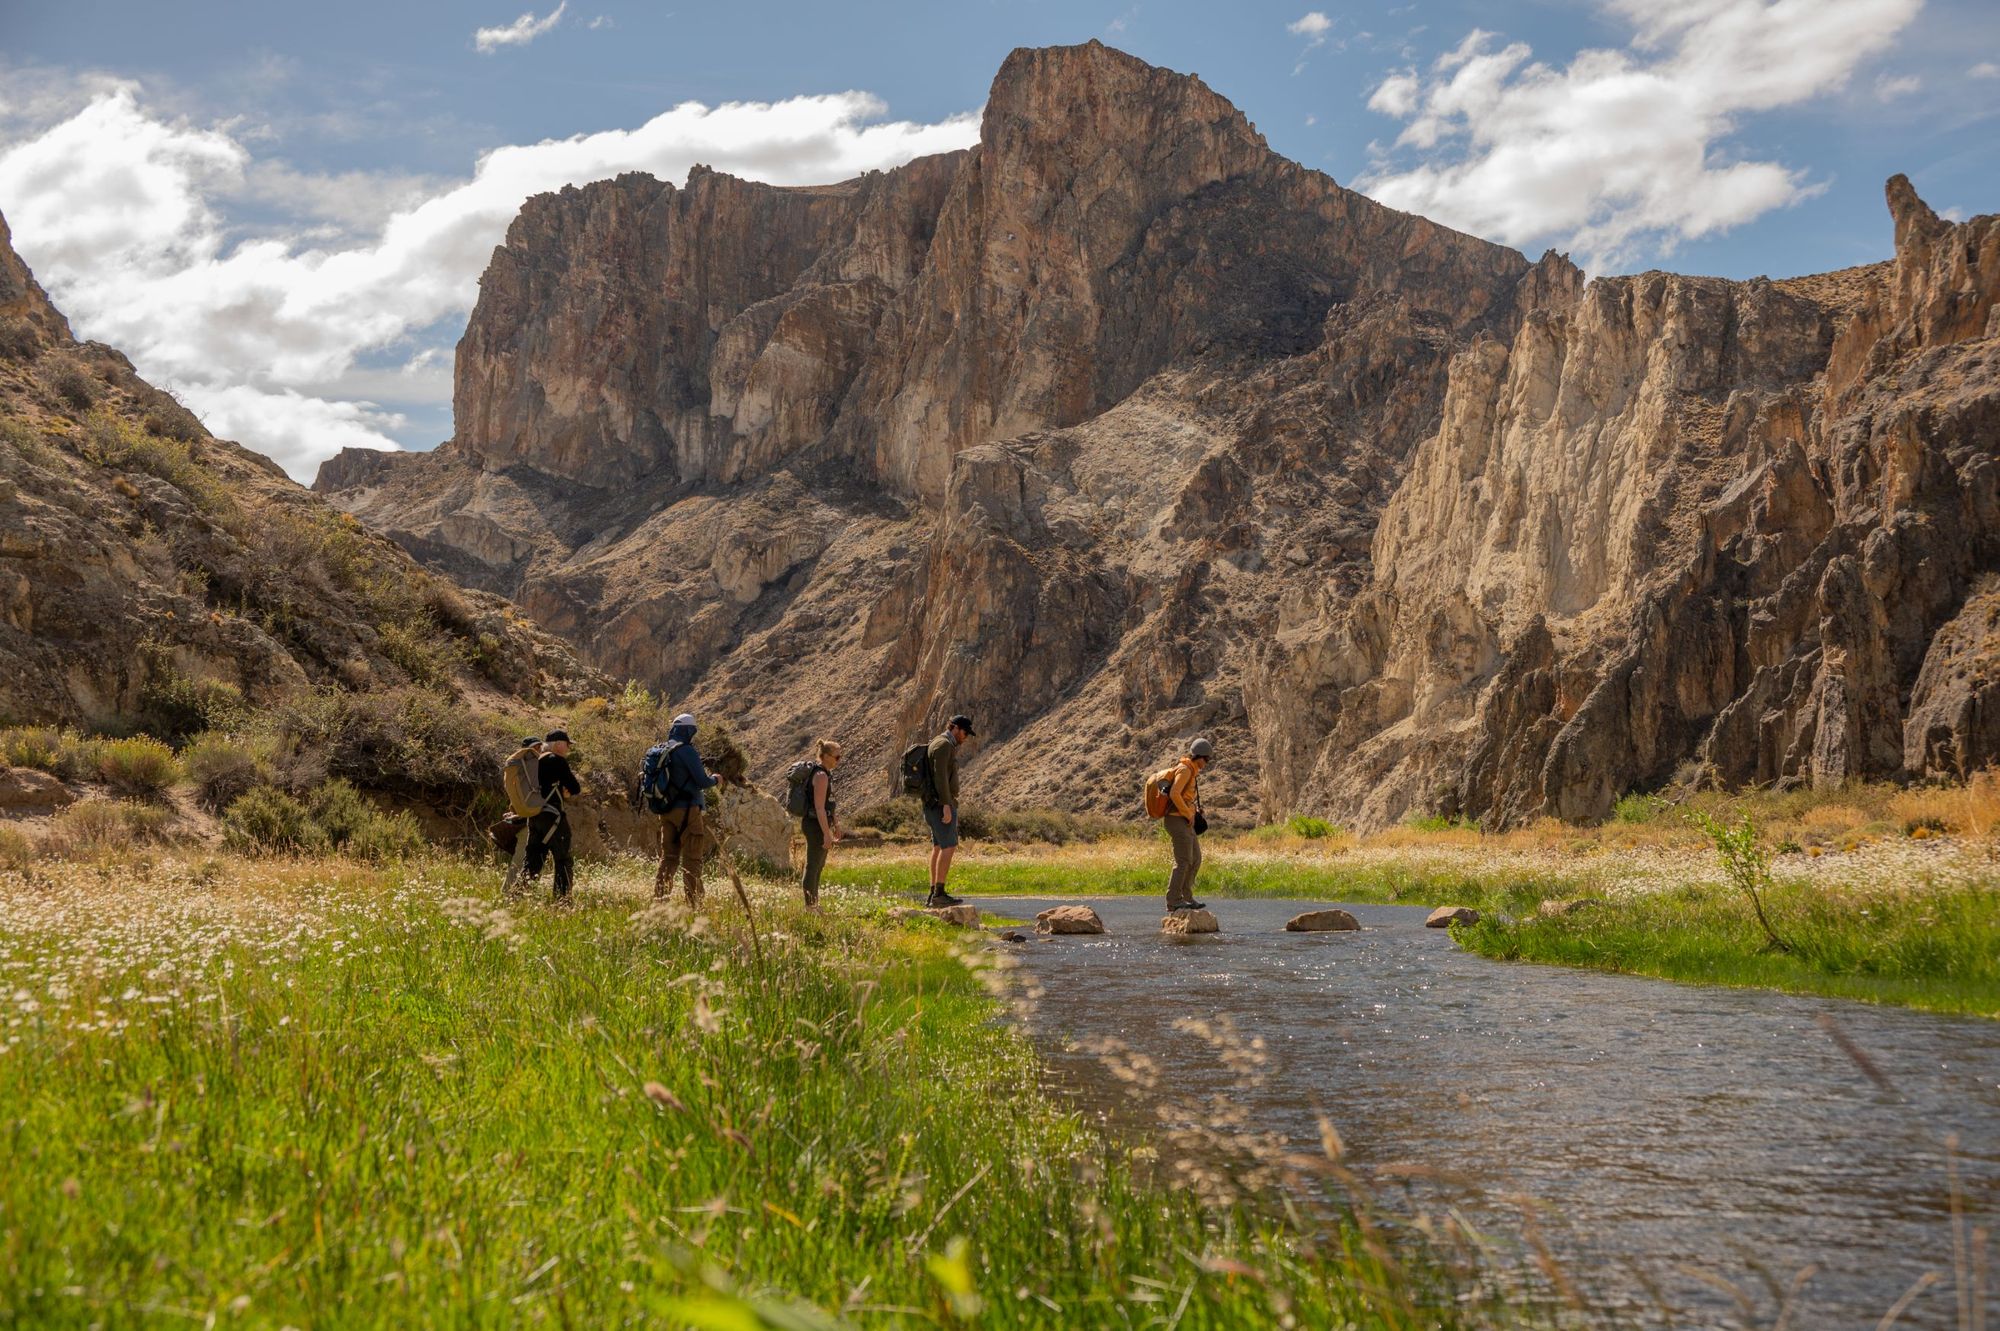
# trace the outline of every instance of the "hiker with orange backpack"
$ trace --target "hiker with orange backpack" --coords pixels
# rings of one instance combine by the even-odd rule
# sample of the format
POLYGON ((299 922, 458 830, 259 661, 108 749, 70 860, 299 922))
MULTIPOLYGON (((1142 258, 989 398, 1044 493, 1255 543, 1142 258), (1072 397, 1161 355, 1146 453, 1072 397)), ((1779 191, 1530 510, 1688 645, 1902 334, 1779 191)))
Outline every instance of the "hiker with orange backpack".
POLYGON ((1193 888, 1202 860, 1199 837, 1208 827, 1200 802, 1199 777, 1212 761, 1213 747, 1206 738, 1197 738, 1189 746, 1186 754, 1174 764, 1148 777, 1144 794, 1147 815, 1162 819, 1172 844, 1175 863, 1166 894, 1166 910, 1204 909, 1204 904, 1194 898, 1193 888))

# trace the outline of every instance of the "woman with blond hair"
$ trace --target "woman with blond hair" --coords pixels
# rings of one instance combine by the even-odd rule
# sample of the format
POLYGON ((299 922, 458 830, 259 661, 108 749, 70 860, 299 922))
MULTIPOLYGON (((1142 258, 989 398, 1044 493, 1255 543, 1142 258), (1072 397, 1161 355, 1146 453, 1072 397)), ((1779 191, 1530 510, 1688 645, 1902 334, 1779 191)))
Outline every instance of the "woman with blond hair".
POLYGON ((820 739, 817 746, 817 758, 806 771, 806 808, 800 824, 806 845, 805 865, 802 885, 805 904, 810 908, 817 907, 820 879, 830 846, 841 839, 830 775, 841 761, 841 746, 836 740, 820 739))

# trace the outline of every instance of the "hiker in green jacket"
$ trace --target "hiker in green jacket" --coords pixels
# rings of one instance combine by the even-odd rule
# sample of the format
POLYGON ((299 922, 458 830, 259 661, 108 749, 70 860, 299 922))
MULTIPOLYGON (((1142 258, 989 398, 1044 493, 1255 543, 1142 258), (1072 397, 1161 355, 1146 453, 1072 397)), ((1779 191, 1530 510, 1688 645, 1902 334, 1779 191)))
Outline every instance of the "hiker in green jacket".
POLYGON ((946 729, 929 743, 927 753, 928 787, 924 800, 924 813, 931 832, 933 847, 930 858, 930 891, 925 903, 926 907, 941 907, 962 904, 945 890, 959 836, 959 786, 957 768, 957 749, 967 739, 976 736, 971 719, 963 713, 952 717, 946 729))

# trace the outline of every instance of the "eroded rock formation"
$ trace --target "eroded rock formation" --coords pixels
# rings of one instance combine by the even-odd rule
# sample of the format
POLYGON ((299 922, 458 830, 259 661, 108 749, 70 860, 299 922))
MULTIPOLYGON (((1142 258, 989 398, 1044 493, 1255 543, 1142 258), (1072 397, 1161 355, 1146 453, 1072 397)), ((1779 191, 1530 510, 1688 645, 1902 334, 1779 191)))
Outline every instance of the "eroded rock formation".
POLYGON ((1240 113, 1204 85, 1094 44, 1013 54, 994 81, 978 147, 826 188, 778 190, 698 169, 683 188, 632 175, 531 200, 490 266, 457 362, 457 437, 434 455, 336 458, 317 488, 433 566, 511 597, 602 666, 725 710, 771 771, 815 734, 838 734, 865 771, 960 707, 978 715, 986 746, 966 769, 975 799, 1131 812, 1136 776, 1197 730, 1223 746, 1209 803, 1239 819, 1298 807, 1375 825, 1422 807, 1496 821, 1601 815, 1618 795, 1701 761, 1732 782, 1955 773, 2000 758, 2000 674, 1987 661, 2000 604, 1993 544, 2000 221, 1942 222, 1899 179, 1891 184, 1895 261, 1817 278, 1740 282, 1652 273, 1592 281, 1556 254, 1537 261, 1379 205, 1272 153, 1240 113))

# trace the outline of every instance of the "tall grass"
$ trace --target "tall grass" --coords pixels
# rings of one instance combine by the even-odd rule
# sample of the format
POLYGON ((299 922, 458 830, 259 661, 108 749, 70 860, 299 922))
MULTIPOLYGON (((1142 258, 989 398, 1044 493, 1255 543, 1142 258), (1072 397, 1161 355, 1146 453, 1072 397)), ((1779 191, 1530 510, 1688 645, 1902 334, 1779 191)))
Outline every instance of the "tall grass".
POLYGON ((987 972, 958 960, 941 930, 888 930, 857 917, 783 909, 777 888, 759 894, 766 962, 753 962, 734 915, 694 916, 648 903, 645 873, 591 872, 578 910, 513 912, 492 904, 491 872, 445 863, 376 874, 306 862, 239 870, 165 864, 137 891, 84 872, 58 883, 0 879, 0 944, 23 1021, 0 1038, 0 1120, 8 1125, 9 1167, 0 1173, 0 1323, 54 1327, 160 1320, 363 1327, 648 1324, 730 1326, 918 1325, 1008 1327, 1466 1326, 1516 1322, 1495 1297, 1427 1260, 1417 1240, 1234 1201, 1203 1203, 1048 1098, 1024 1039, 994 1021, 987 972))

